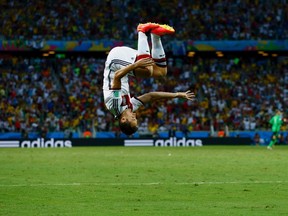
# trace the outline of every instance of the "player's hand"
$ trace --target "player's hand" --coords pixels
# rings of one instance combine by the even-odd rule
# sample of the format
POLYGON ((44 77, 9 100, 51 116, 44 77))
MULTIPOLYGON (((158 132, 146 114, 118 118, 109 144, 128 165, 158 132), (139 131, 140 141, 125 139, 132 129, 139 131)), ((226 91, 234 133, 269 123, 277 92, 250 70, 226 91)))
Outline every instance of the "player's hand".
POLYGON ((152 58, 143 58, 139 60, 134 63, 136 68, 141 67, 139 68, 144 68, 149 66, 153 66, 155 63, 152 58))
POLYGON ((195 100, 195 94, 189 90, 185 92, 178 92, 177 95, 178 98, 184 98, 188 100, 195 100))

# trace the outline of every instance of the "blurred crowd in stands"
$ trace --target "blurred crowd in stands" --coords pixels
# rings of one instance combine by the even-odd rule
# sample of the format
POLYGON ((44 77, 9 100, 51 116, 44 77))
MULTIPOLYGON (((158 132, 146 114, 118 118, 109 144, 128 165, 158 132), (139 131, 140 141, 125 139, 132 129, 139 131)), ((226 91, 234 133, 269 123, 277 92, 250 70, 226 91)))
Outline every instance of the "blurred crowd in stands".
POLYGON ((139 22, 145 22, 149 21, 169 24, 177 30, 176 39, 184 40, 188 39, 195 40, 224 40, 283 39, 288 39, 288 5, 286 0, 278 0, 274 1, 264 0, 237 0, 235 1, 223 0, 216 1, 212 0, 201 1, 201 0, 192 1, 178 0, 144 0, 133 1, 131 0, 60 0, 56 1, 52 0, 41 1, 35 0, 22 1, 8 0, 0 0, 1 13, 0 14, 0 24, 1 28, 0 35, 5 39, 36 40, 34 39, 55 40, 97 40, 102 39, 135 40, 135 29, 139 22))
MULTIPOLYGON (((284 58, 260 58, 234 57, 232 58, 194 58, 189 59, 173 58, 169 59, 169 71, 167 77, 161 80, 147 79, 130 79, 131 94, 136 96, 150 91, 185 91, 189 89, 193 90, 197 96, 197 101, 192 102, 180 99, 156 102, 147 109, 140 109, 137 114, 140 122, 139 133, 155 134, 162 131, 180 130, 185 133, 202 130, 209 131, 212 125, 215 131, 223 130, 226 125, 231 131, 244 130, 250 131, 261 130, 270 130, 269 119, 274 113, 275 109, 282 109, 287 118, 288 96, 288 60, 284 58)), ((105 59, 76 57, 63 59, 17 58, 0 60, 0 126, 1 132, 17 131, 25 133, 33 131, 40 131, 44 133, 55 131, 83 131, 87 130, 104 131, 113 131, 118 134, 117 121, 113 121, 113 116, 107 112, 103 103, 102 88, 102 75, 105 59)), ((283 125, 283 129, 288 130, 287 125, 283 125)))

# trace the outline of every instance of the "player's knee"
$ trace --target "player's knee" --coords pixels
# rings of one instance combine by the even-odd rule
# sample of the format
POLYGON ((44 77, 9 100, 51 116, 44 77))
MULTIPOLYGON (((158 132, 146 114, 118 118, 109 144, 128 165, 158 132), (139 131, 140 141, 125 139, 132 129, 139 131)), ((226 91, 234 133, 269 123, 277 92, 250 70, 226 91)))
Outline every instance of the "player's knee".
POLYGON ((151 76, 149 77, 153 76, 154 70, 155 69, 151 66, 152 67, 146 67, 146 68, 148 71, 148 76, 151 76))
POLYGON ((158 78, 165 77, 167 74, 167 67, 160 67, 156 66, 155 68, 154 66, 153 74, 152 76, 156 78, 158 78))

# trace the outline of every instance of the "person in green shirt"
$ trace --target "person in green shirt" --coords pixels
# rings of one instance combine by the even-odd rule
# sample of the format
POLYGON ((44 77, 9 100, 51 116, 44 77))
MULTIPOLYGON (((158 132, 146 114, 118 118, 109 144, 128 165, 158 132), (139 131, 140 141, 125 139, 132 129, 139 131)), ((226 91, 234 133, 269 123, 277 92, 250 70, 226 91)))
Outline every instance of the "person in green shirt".
POLYGON ((275 145, 275 144, 279 138, 279 134, 281 129, 282 123, 286 121, 286 119, 282 119, 282 114, 281 110, 276 110, 276 111, 275 115, 271 118, 269 122, 272 126, 272 130, 273 134, 269 144, 267 147, 267 149, 272 150, 273 145, 275 145))

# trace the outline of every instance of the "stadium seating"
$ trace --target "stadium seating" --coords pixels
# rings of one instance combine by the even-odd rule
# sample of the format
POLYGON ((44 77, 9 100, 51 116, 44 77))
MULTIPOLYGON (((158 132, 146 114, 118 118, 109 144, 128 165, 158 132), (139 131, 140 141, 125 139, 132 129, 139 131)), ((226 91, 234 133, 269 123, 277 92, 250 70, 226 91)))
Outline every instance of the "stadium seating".
POLYGON ((249 40, 268 39, 287 39, 288 34, 287 25, 287 18, 283 4, 270 1, 243 1, 227 4, 227 1, 203 1, 156 1, 152 0, 140 1, 136 3, 129 1, 105 1, 85 0, 81 1, 73 0, 56 2, 61 7, 55 7, 53 1, 40 2, 36 0, 30 0, 28 5, 26 1, 0 1, 1 8, 5 8, 0 15, 0 25, 3 39, 20 39, 19 43, 24 43, 25 40, 37 39, 70 40, 79 40, 111 38, 125 40, 132 40, 136 37, 131 33, 135 31, 135 27, 140 23, 148 21, 171 24, 177 31, 176 38, 181 40, 185 39, 196 40, 241 40, 245 39, 249 40), (62 15, 65 10, 65 19, 61 19, 62 15), (157 8, 157 11, 150 8, 157 8))

